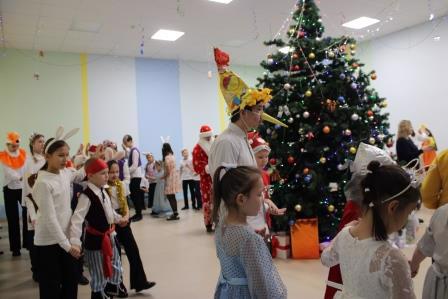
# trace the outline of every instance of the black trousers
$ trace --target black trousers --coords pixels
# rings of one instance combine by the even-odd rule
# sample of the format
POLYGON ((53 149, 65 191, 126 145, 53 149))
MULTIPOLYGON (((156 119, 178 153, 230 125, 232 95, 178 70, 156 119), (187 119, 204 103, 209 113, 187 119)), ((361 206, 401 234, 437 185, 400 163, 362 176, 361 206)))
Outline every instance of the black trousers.
POLYGON ((202 198, 200 188, 200 181, 195 180, 194 183, 194 187, 196 200, 197 208, 201 209, 202 207, 202 198))
MULTIPOLYGON (((15 252, 20 251, 21 247, 21 242, 19 208, 21 201, 22 193, 22 189, 10 189, 4 185, 3 190, 5 205, 5 209, 8 225, 8 234, 10 247, 10 251, 15 252)), ((26 213, 23 221, 25 222, 24 229, 25 230, 27 229, 26 224, 26 213)), ((26 234, 23 234, 25 238, 26 234)))
POLYGON ((57 244, 53 245, 43 246, 36 246, 38 263, 39 273, 39 291, 41 299, 76 299, 77 297, 79 276, 78 261, 65 251, 57 244))
POLYGON ((193 180, 183 180, 182 183, 184 199, 184 203, 185 207, 189 207, 188 196, 188 189, 190 189, 191 200, 192 202, 192 207, 196 207, 195 194, 195 181, 193 180))
POLYGON ((130 185, 130 195, 137 215, 141 216, 144 203, 144 192, 140 187, 141 182, 141 178, 131 178, 130 185))
MULTIPOLYGON (((116 226, 115 229, 117 234, 117 238, 119 242, 119 244, 123 246, 130 265, 130 289, 136 289, 142 287, 147 281, 146 275, 143 266, 139 252, 138 246, 133 235, 131 228, 130 223, 124 227, 116 226)), ((121 252, 121 250, 118 251, 121 252)))
POLYGON ((148 208, 152 208, 154 200, 155 191, 156 185, 156 183, 150 183, 148 193, 148 208))
POLYGON ((27 232, 29 255, 30 253, 31 268, 32 274, 33 272, 33 277, 39 277, 38 264, 37 249, 35 245, 34 244, 34 234, 35 234, 34 230, 30 230, 27 232))

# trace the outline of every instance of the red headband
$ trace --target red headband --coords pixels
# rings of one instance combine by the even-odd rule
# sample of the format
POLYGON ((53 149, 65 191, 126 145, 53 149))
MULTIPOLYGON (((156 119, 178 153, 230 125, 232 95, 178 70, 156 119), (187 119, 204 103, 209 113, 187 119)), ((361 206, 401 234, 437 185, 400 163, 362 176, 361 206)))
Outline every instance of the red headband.
POLYGON ((98 172, 108 168, 108 166, 106 162, 101 159, 95 159, 87 164, 89 165, 85 167, 85 170, 87 175, 92 174, 94 174, 98 172))

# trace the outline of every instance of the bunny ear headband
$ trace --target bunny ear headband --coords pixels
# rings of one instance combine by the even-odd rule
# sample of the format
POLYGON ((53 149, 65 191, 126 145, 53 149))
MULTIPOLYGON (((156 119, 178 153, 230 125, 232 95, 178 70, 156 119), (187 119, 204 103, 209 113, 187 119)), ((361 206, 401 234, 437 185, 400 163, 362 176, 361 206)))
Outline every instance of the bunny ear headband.
POLYGON ((170 136, 165 136, 167 137, 160 136, 162 143, 169 143, 170 141, 170 136))
POLYGON ((64 135, 64 129, 61 125, 57 130, 54 137, 49 139, 46 144, 44 150, 45 153, 47 153, 47 151, 53 143, 60 140, 65 141, 67 140, 74 135, 79 131, 79 128, 75 128, 69 131, 64 135))

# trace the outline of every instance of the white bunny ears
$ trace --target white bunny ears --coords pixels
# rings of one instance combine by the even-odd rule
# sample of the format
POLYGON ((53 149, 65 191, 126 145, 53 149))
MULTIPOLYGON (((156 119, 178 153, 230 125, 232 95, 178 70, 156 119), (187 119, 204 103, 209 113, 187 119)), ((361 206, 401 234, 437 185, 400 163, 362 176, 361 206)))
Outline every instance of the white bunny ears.
POLYGON ((161 140, 163 144, 165 143, 169 143, 170 141, 170 136, 165 136, 167 137, 160 136, 161 140))
POLYGON ((75 128, 69 131, 64 135, 64 129, 61 125, 57 130, 54 137, 49 139, 46 144, 44 150, 45 153, 47 153, 47 151, 53 143, 60 140, 65 141, 67 140, 74 135, 79 131, 79 128, 75 128))

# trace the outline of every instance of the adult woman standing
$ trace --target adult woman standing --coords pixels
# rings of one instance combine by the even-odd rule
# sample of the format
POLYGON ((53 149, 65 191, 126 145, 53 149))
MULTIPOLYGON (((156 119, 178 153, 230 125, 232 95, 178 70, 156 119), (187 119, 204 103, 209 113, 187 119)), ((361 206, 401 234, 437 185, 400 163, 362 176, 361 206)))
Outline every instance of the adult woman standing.
POLYGON ((176 169, 175 158, 171 147, 169 143, 164 143, 162 147, 162 156, 164 161, 165 171, 165 177, 164 175, 165 183, 165 193, 172 209, 174 214, 167 218, 168 221, 175 220, 179 220, 177 208, 177 203, 176 199, 175 194, 181 191, 180 184, 180 179, 179 174, 176 169))

